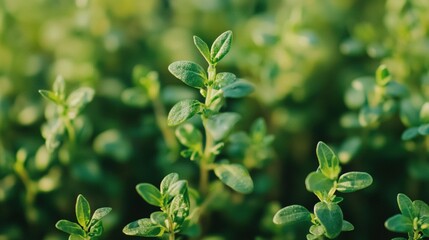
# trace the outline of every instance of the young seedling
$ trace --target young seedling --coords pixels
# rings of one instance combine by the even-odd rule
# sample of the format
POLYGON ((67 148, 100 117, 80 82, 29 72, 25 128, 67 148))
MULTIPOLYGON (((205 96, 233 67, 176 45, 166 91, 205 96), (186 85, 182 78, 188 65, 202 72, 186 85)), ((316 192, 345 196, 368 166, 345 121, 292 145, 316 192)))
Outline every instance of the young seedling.
POLYGON ((148 203, 155 206, 160 207, 160 211, 153 212, 150 216, 150 218, 144 218, 127 224, 123 229, 123 233, 133 236, 150 237, 158 237, 160 238, 168 236, 169 240, 174 240, 176 234, 182 231, 188 225, 187 217, 189 216, 190 206, 190 201, 188 191, 188 185, 186 180, 179 180, 179 175, 176 173, 171 173, 162 180, 160 185, 160 189, 149 183, 142 183, 137 185, 136 189, 139 195, 148 203))
POLYGON ((46 141, 45 143, 48 150, 52 152, 59 147, 66 131, 71 144, 74 144, 76 140, 76 130, 74 125, 74 121, 86 105, 91 102, 94 96, 94 90, 88 87, 82 87, 75 90, 66 97, 65 88, 65 84, 62 77, 58 76, 54 82, 52 91, 46 90, 39 90, 39 92, 44 98, 48 100, 56 106, 54 113, 50 115, 47 123, 42 128, 42 134, 46 141))
POLYGON ((105 207, 97 209, 91 217, 91 212, 89 202, 85 199, 83 195, 79 194, 76 201, 75 209, 76 213, 77 223, 66 220, 60 220, 56 223, 55 227, 60 230, 66 233, 70 234, 69 240, 96 240, 102 235, 103 231, 103 227, 101 219, 107 215, 112 209, 109 207, 105 207))
POLYGON ((305 183, 307 190, 314 193, 320 201, 315 204, 313 214, 304 207, 299 205, 294 205, 288 206, 278 211, 273 218, 274 224, 293 224, 301 222, 311 222, 311 226, 307 235, 308 240, 320 239, 324 236, 330 239, 337 238, 342 231, 350 231, 354 229, 354 225, 343 219, 343 212, 338 204, 344 199, 335 195, 336 191, 344 193, 354 192, 372 185, 372 178, 368 173, 362 172, 348 172, 340 175, 341 169, 338 158, 331 148, 329 148, 324 142, 319 142, 316 151, 319 164, 318 169, 307 176, 305 183))
POLYGON ((204 102, 194 99, 182 100, 173 106, 168 115, 168 126, 178 126, 176 130, 176 135, 180 143, 187 148, 181 152, 182 156, 190 159, 198 163, 200 168, 200 184, 199 189, 203 196, 207 195, 209 182, 209 171, 214 170, 215 174, 222 182, 236 191, 242 193, 250 193, 253 189, 253 182, 246 168, 240 164, 230 163, 226 160, 219 162, 215 162, 215 157, 219 155, 224 145, 224 139, 230 132, 240 118, 239 114, 232 112, 220 112, 226 98, 240 98, 250 94, 253 90, 253 85, 242 79, 238 79, 234 74, 227 72, 223 72, 217 73, 216 66, 227 54, 231 48, 232 38, 232 31, 226 31, 219 36, 213 43, 210 49, 206 43, 198 37, 194 35, 194 44, 207 62, 208 66, 207 73, 199 64, 189 61, 178 61, 169 65, 168 69, 174 76, 189 86, 198 89, 204 98, 204 102), (204 135, 205 143, 203 143, 203 135, 198 128, 191 124, 184 122, 196 115, 200 116, 205 133, 204 135))
MULTIPOLYGON (((389 218, 385 223, 385 227, 389 230, 394 232, 407 233, 408 235, 408 240, 416 240, 423 239, 429 236, 429 206, 424 202, 420 200, 411 201, 405 194, 399 193, 397 196, 397 201, 401 214, 397 214, 389 218)), ((399 237, 392 240, 407 240, 407 238, 399 237)))

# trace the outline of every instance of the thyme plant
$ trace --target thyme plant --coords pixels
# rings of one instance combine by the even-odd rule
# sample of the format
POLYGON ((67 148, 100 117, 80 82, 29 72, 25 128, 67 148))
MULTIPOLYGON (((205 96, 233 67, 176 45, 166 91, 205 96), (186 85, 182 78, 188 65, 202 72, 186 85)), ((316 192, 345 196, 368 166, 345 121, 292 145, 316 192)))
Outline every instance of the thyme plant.
POLYGON ((409 238, 397 237, 392 240, 417 240, 427 238, 429 237, 429 207, 424 201, 418 200, 412 201, 407 195, 400 193, 397 196, 397 202, 401 213, 393 216, 388 219, 385 223, 385 227, 389 230, 394 232, 407 233, 409 238))
POLYGON ((75 208, 77 223, 66 220, 60 220, 56 223, 55 227, 60 230, 66 233, 70 234, 69 240, 96 240, 102 235, 103 231, 103 227, 101 219, 107 215, 112 209, 109 207, 105 207, 96 209, 91 218, 91 211, 89 203, 83 195, 79 194, 77 198, 75 208))
POLYGON ((243 193, 250 193, 253 189, 253 182, 246 168, 240 164, 230 162, 226 160, 215 162, 216 156, 218 156, 224 146, 224 139, 230 132, 240 118, 239 114, 232 112, 220 112, 225 102, 225 98, 240 98, 245 96, 253 91, 253 85, 242 79, 238 79, 233 73, 225 72, 217 72, 216 66, 227 54, 231 48, 232 38, 232 31, 226 31, 219 36, 213 43, 210 48, 201 38, 194 36, 194 43, 197 48, 208 64, 207 72, 198 64, 191 61, 177 61, 169 65, 168 70, 177 78, 189 86, 198 89, 205 101, 202 102, 196 99, 188 99, 180 101, 173 106, 168 115, 168 126, 177 126, 176 131, 176 135, 180 143, 187 148, 180 153, 185 157, 197 163, 200 169, 200 175, 199 188, 200 192, 203 196, 207 194, 209 183, 209 172, 213 170, 215 174, 222 182, 238 192, 243 193), (198 128, 199 127, 185 121, 196 115, 200 116, 204 130, 204 136, 198 128))
POLYGON ((55 105, 54 110, 47 114, 48 121, 42 128, 42 134, 46 141, 46 146, 48 150, 52 152, 59 147, 66 133, 71 144, 74 144, 76 140, 76 129, 75 122, 80 113, 87 104, 91 102, 94 96, 94 89, 87 87, 82 87, 75 90, 68 95, 66 93, 64 79, 59 75, 54 82, 52 91, 48 90, 39 90, 39 93, 46 99, 55 105))
POLYGON ((148 183, 137 184, 136 189, 139 195, 148 203, 155 206, 160 207, 160 211, 153 212, 150 216, 150 218, 145 218, 134 221, 126 225, 123 229, 123 233, 133 236, 152 237, 157 237, 168 236, 168 240, 174 240, 177 233, 181 231, 188 223, 187 218, 189 216, 190 208, 190 201, 189 197, 188 184, 186 180, 179 180, 179 175, 176 173, 171 173, 162 180, 159 189, 153 185, 148 183))
POLYGON ((339 204, 344 198, 336 196, 336 192, 349 193, 368 187, 372 184, 372 178, 367 172, 348 172, 340 175, 341 169, 338 158, 332 149, 323 142, 319 142, 316 149, 319 166, 317 170, 309 174, 306 178, 305 183, 307 190, 314 193, 318 197, 319 202, 315 204, 313 214, 303 206, 299 205, 292 205, 281 209, 274 215, 273 222, 276 224, 293 224, 301 222, 311 222, 310 233, 306 236, 308 240, 323 239, 324 236, 330 239, 337 238, 342 231, 352 231, 355 227, 349 222, 344 220, 342 210, 339 204))

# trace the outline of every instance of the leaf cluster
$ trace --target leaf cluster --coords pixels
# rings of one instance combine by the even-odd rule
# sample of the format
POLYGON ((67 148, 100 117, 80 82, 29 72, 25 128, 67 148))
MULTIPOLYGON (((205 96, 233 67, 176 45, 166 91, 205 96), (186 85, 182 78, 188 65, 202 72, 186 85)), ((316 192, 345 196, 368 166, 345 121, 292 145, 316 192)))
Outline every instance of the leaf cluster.
MULTIPOLYGON (((429 237, 429 207, 424 201, 418 200, 413 201, 408 197, 404 194, 400 193, 397 196, 397 202, 401 213, 393 216, 388 219, 385 223, 385 227, 389 230, 394 232, 407 233, 408 235, 408 240, 413 240, 424 239, 425 237, 429 237)), ((396 240, 406 240, 406 238, 393 238, 396 240)))
POLYGON ((89 203, 83 195, 79 194, 77 198, 75 208, 77 223, 66 220, 60 220, 55 224, 56 228, 66 233, 70 234, 69 240, 95 240, 102 235, 103 231, 103 227, 101 219, 107 215, 112 209, 109 207, 97 208, 91 218, 91 212, 89 203))
POLYGON ((49 151, 53 151, 59 147, 66 131, 67 131, 70 141, 75 141, 75 130, 72 122, 77 118, 85 106, 92 101, 95 93, 93 89, 88 87, 82 87, 72 91, 68 96, 66 93, 64 79, 59 75, 54 82, 52 90, 39 90, 39 93, 47 100, 55 105, 55 111, 50 117, 48 114, 48 121, 42 128, 42 135, 45 139, 46 146, 49 151))
POLYGON ((319 142, 316 149, 319 166, 317 170, 309 174, 305 180, 305 184, 308 191, 313 192, 321 201, 315 204, 313 214, 304 207, 299 205, 294 205, 288 206, 278 211, 273 218, 274 223, 279 224, 295 224, 301 222, 311 222, 310 232, 307 236, 308 240, 318 239, 319 237, 324 236, 330 239, 336 238, 343 231, 350 231, 354 229, 353 225, 343 218, 343 212, 338 204, 344 199, 335 195, 336 191, 344 193, 354 192, 366 188, 372 184, 372 178, 368 173, 362 172, 348 172, 340 175, 341 169, 338 158, 332 149, 323 142, 319 142))
POLYGON ((126 225, 123 229, 123 233, 133 236, 150 237, 160 237, 166 234, 174 234, 179 232, 189 224, 188 218, 190 211, 190 204, 188 184, 186 180, 180 180, 178 173, 171 173, 164 177, 160 184, 160 188, 159 189, 153 185, 148 183, 137 184, 136 189, 139 195, 148 203, 154 206, 160 207, 160 211, 153 212, 150 216, 150 218, 143 218, 132 222, 126 225))

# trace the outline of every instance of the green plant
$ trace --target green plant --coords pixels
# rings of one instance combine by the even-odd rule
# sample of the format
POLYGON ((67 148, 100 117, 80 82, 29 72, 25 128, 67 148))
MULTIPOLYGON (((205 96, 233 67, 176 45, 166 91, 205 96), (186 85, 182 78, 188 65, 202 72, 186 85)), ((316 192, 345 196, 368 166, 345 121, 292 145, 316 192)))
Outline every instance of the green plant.
POLYGON ((218 73, 216 69, 217 64, 225 57, 231 48, 232 38, 232 31, 226 31, 219 36, 213 43, 210 49, 206 43, 198 37, 194 35, 194 43, 197 48, 208 64, 207 72, 199 65, 191 61, 177 61, 169 65, 168 70, 177 78, 189 86, 200 90, 200 94, 204 97, 204 102, 194 99, 188 99, 180 101, 173 106, 168 115, 168 126, 178 126, 176 130, 176 135, 180 143, 187 148, 181 152, 182 156, 186 157, 199 164, 200 172, 199 190, 203 196, 207 195, 209 183, 209 171, 214 170, 216 176, 224 183, 236 191, 242 193, 250 193, 253 189, 253 182, 246 168, 240 164, 234 163, 230 163, 226 160, 219 162, 215 162, 216 156, 220 154, 223 147, 225 138, 240 119, 240 115, 233 112, 220 112, 221 109, 225 102, 225 98, 240 98, 245 96, 253 91, 253 85, 242 79, 238 79, 234 74, 227 72, 222 72, 218 73), (204 131, 205 143, 203 143, 203 135, 197 127, 190 123, 183 123, 196 115, 200 115, 204 131))
POLYGON ((312 192, 318 197, 319 201, 314 207, 314 212, 312 213, 304 207, 299 205, 292 205, 281 209, 274 215, 273 222, 276 224, 293 224, 301 222, 311 222, 310 232, 307 236, 308 240, 318 239, 324 236, 330 239, 336 238, 342 231, 350 231, 354 229, 354 225, 343 219, 343 214, 342 210, 338 204, 344 199, 335 195, 336 191, 344 193, 354 192, 372 185, 372 178, 368 173, 362 172, 348 172, 340 175, 341 169, 338 158, 332 149, 328 147, 325 143, 319 141, 316 150, 319 166, 317 170, 311 173, 306 177, 305 184, 308 191, 312 192))
POLYGON ((187 218, 189 216, 190 208, 190 203, 188 185, 187 180, 179 180, 179 175, 176 173, 170 173, 161 181, 159 190, 154 185, 147 183, 137 184, 136 189, 139 195, 148 203, 155 206, 160 207, 160 211, 153 212, 150 216, 150 218, 144 218, 127 224, 123 229, 123 233, 134 236, 151 237, 158 237, 167 236, 171 240, 175 239, 175 235, 183 230, 188 223, 187 218))
POLYGON ((157 125, 160 130, 167 148, 167 153, 165 154, 170 163, 174 161, 179 157, 178 150, 179 152, 179 145, 175 137, 174 132, 167 124, 167 115, 165 107, 161 97, 161 88, 158 74, 156 71, 152 71, 141 65, 137 65, 133 68, 133 72, 132 76, 135 87, 129 88, 123 91, 121 95, 122 101, 128 105, 138 107, 142 107, 150 103, 152 106, 157 125))
MULTIPOLYGON (((401 212, 400 214, 397 214, 389 218, 385 223, 385 227, 389 230, 394 232, 407 233, 408 235, 408 240, 416 240, 423 239, 429 236, 429 207, 424 201, 418 200, 413 201, 408 197, 404 194, 400 193, 397 196, 397 200, 398 206, 401 212)), ((406 238, 398 237, 393 240, 406 240, 406 238)))
POLYGON ((56 223, 55 227, 60 230, 66 233, 70 234, 69 240, 96 240, 102 235, 103 231, 103 227, 101 219, 107 215, 112 209, 109 207, 105 207, 96 209, 91 218, 91 211, 89 203, 83 195, 79 194, 77 198, 75 208, 77 223, 66 220, 60 220, 56 223))
POLYGON ((88 87, 82 87, 75 90, 68 95, 66 95, 65 83, 62 77, 58 76, 54 82, 52 91, 46 90, 39 90, 39 93, 46 99, 55 105, 55 109, 47 108, 47 114, 48 121, 42 128, 42 134, 46 141, 46 146, 48 150, 52 152, 60 146, 66 131, 71 145, 75 144, 76 138, 76 120, 83 109, 93 98, 95 93, 93 89, 88 87))

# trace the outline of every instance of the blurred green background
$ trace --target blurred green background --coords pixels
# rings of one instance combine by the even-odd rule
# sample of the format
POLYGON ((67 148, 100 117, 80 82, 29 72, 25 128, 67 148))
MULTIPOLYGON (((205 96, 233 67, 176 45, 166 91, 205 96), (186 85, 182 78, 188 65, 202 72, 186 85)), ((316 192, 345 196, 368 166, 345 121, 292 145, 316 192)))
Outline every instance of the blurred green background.
MULTIPOLYGON (((397 212, 396 193, 402 192, 413 198, 429 202, 428 182, 429 178, 429 140, 424 132, 412 139, 400 139, 404 129, 426 124, 428 119, 422 106, 429 98, 429 0, 376 0, 370 1, 348 0, 103 0, 0 0, 0 239, 67 239, 54 226, 59 219, 74 220, 74 203, 79 192, 87 198, 93 208, 109 206, 114 209, 104 221, 105 231, 103 239, 133 239, 122 234, 122 229, 128 222, 145 217, 155 209, 140 198, 134 188, 137 183, 148 182, 157 185, 165 174, 176 171, 193 186, 197 186, 198 168, 186 159, 170 160, 149 100, 142 96, 137 105, 129 103, 124 92, 134 86, 132 71, 139 64, 159 73, 162 100, 168 110, 177 100, 199 94, 187 88, 167 71, 167 65, 176 60, 192 60, 204 66, 204 60, 193 45, 192 36, 197 35, 209 43, 225 30, 233 30, 234 38, 231 52, 218 67, 219 71, 229 71, 254 83, 256 91, 246 99, 228 101, 227 108, 243 116, 236 129, 246 131, 259 116, 265 119, 269 133, 276 137, 272 147, 262 152, 256 162, 248 162, 255 185, 254 193, 244 196, 230 193, 220 196, 219 206, 214 206, 206 236, 216 236, 221 239, 303 239, 308 227, 286 228, 272 225, 272 216, 281 207, 299 203, 310 209, 317 199, 305 189, 304 181, 307 174, 317 167, 315 149, 317 141, 323 141, 334 147, 344 165, 343 170, 366 171, 374 177, 374 184, 364 191, 347 195, 342 204, 345 218, 355 225, 355 231, 342 234, 341 239, 386 239, 395 236, 384 228, 384 221, 397 212), (95 89, 95 98, 85 109, 77 124, 78 140, 74 148, 64 143, 56 154, 49 154, 44 146, 41 128, 49 114, 49 104, 38 93, 38 89, 50 89, 57 75, 64 76, 68 92, 79 87, 88 86, 95 89), (387 66, 396 84, 385 88, 375 87, 375 72, 380 63, 387 66)), ((229 154, 235 155, 232 147, 229 154)))

